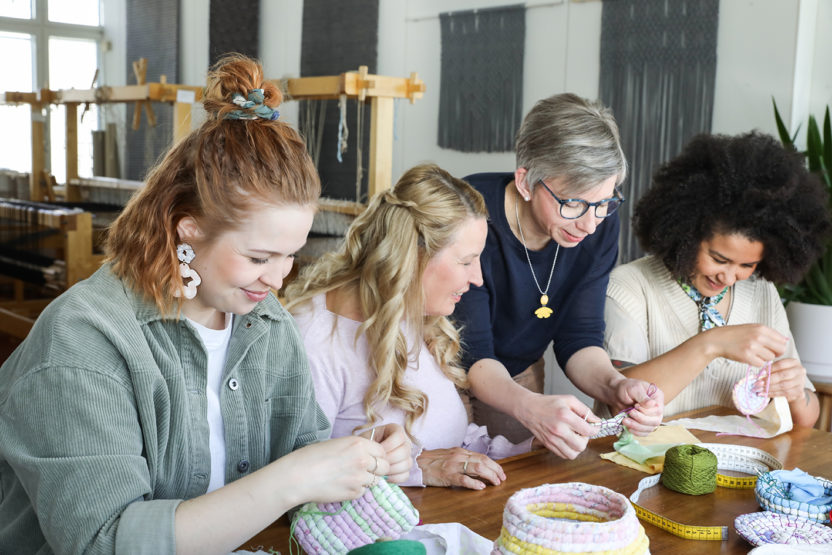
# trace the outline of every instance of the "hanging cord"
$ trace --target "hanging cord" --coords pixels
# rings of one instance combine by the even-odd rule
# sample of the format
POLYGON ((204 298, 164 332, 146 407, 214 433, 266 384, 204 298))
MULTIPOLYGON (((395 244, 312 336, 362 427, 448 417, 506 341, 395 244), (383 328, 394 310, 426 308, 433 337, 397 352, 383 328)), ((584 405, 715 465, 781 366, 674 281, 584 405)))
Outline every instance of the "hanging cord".
POLYGON ((364 134, 363 125, 363 120, 364 104, 361 100, 357 100, 356 117, 357 121, 356 130, 356 202, 364 202, 365 199, 361 192, 361 188, 363 173, 363 138, 364 134))
POLYGON ((349 131, 347 124, 347 95, 342 93, 339 97, 339 113, 338 136, 338 141, 336 153, 336 156, 339 163, 343 163, 343 154, 347 152, 348 146, 349 131))

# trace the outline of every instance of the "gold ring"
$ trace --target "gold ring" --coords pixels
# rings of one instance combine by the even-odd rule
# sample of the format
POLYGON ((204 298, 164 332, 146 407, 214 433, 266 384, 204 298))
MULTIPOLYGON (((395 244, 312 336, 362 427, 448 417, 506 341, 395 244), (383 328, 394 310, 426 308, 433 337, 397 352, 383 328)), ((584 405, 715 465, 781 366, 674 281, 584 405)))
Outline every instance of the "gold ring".
POLYGON ((470 458, 470 454, 463 465, 463 469, 462 473, 467 475, 467 466, 469 462, 470 458))

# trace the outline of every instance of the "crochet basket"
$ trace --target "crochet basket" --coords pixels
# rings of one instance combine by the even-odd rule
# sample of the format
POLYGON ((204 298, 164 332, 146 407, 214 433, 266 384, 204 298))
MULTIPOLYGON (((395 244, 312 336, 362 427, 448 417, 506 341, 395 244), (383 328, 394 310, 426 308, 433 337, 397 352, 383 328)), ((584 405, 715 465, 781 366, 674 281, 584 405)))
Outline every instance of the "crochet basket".
POLYGON ((548 484, 518 491, 509 498, 503 513, 503 525, 500 536, 494 543, 492 555, 516 553, 567 554, 597 552, 634 555, 649 554, 649 541, 633 507, 626 497, 605 487, 576 482, 559 484, 548 484))
POLYGON ((307 554, 345 554, 349 551, 372 543, 381 538, 388 539, 397 539, 419 523, 419 514, 402 490, 396 485, 380 479, 376 485, 366 490, 362 496, 355 500, 336 503, 307 503, 299 509, 294 518, 293 535, 307 554))
POLYGON ((734 524, 737 533, 752 545, 757 546, 765 544, 832 544, 832 529, 810 520, 786 514, 764 511, 740 515, 735 519, 734 524))
MULTIPOLYGON (((832 504, 817 505, 793 500, 786 497, 778 485, 780 482, 769 473, 759 475, 755 488, 755 496, 759 504, 764 510, 803 518, 822 523, 830 523, 830 511, 832 511, 832 504)), ((832 482, 821 477, 813 477, 824 486, 825 495, 832 495, 832 482)))

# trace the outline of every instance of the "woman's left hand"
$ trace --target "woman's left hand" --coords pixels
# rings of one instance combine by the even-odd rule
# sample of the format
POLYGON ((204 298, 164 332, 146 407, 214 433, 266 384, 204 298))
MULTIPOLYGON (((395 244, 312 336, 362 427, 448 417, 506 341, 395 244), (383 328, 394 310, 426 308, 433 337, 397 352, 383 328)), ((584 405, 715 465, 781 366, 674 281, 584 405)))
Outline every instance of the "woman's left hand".
POLYGON ((417 461, 422 473, 424 485, 439 487, 457 486, 477 490, 485 489, 487 481, 494 485, 498 485, 507 478, 500 465, 486 455, 466 450, 460 447, 447 449, 423 450, 417 461))
MULTIPOLYGON (((803 398, 805 385, 806 373, 805 369, 797 359, 786 358, 772 362, 770 382, 768 389, 768 396, 772 398, 781 396, 792 402, 803 398)), ((755 392, 761 395, 766 392, 766 383, 767 375, 765 374, 759 378, 755 384, 755 392)))
POLYGON ((380 443, 385 450, 385 459, 391 467, 385 479, 391 482, 402 482, 408 478, 410 470, 413 464, 413 459, 411 453, 411 442, 400 424, 390 423, 366 431, 359 435, 380 443))
POLYGON ((662 422, 664 403, 664 394, 659 388, 642 380, 625 378, 616 383, 616 398, 625 411, 631 407, 622 423, 635 435, 644 436, 656 429, 662 422))

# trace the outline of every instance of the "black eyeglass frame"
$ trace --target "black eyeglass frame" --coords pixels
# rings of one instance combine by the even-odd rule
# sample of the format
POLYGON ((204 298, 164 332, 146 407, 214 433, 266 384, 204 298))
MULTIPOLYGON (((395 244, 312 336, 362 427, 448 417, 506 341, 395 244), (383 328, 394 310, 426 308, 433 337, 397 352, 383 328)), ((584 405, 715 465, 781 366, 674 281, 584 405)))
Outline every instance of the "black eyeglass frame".
POLYGON ((595 218, 603 219, 615 213, 626 200, 617 185, 614 189, 616 196, 593 202, 589 202, 582 199, 561 199, 548 187, 542 179, 538 181, 559 204, 559 213, 562 218, 572 220, 581 218, 588 211, 590 207, 595 207, 594 214, 595 218), (563 214, 564 205, 571 203, 580 203, 583 207, 581 213, 576 216, 567 216, 563 214), (598 208, 607 205, 614 201, 619 201, 614 206, 612 210, 607 209, 607 213, 603 215, 598 215, 598 208))

